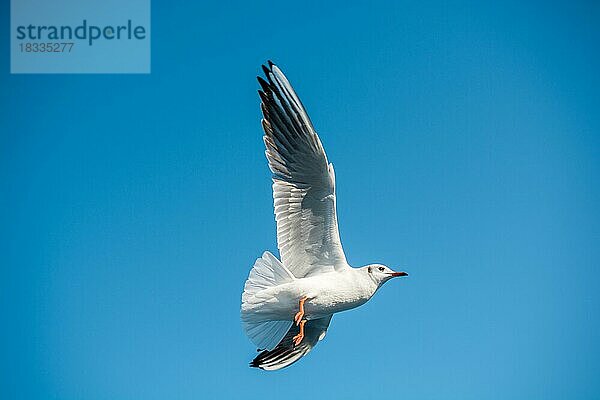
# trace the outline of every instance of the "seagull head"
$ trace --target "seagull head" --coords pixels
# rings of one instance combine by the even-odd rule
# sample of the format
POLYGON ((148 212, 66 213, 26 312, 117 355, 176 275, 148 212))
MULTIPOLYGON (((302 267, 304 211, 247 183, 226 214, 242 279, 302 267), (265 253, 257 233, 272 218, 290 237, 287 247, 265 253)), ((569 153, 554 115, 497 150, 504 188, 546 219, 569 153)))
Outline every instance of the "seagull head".
POLYGON ((392 278, 397 277, 408 276, 407 272, 397 272, 392 270, 388 267, 384 265, 378 264, 371 264, 363 267, 366 271, 370 278, 374 280, 379 286, 386 282, 392 278))

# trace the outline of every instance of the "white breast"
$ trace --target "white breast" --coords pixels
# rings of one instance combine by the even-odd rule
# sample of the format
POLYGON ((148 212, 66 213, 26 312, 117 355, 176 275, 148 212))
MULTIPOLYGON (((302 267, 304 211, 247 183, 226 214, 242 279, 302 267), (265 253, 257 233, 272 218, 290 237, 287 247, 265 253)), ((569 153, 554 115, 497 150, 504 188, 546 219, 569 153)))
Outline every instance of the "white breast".
POLYGON ((376 285, 372 280, 362 276, 357 270, 349 270, 344 272, 333 272, 312 277, 305 278, 297 280, 296 283, 303 294, 308 297, 305 306, 306 315, 308 319, 320 318, 335 313, 351 309, 360 306, 370 299, 377 289, 376 285))

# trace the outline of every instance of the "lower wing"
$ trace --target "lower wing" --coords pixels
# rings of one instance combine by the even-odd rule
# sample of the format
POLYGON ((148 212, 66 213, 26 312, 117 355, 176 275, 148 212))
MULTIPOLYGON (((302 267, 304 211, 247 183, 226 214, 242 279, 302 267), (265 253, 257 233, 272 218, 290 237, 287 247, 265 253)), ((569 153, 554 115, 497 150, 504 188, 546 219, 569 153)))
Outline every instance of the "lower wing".
POLYGON ((294 363, 307 354, 318 342, 324 338, 332 317, 332 315, 326 317, 307 321, 304 327, 304 338, 298 345, 294 345, 293 337, 299 333, 299 327, 294 324, 276 347, 272 350, 263 350, 250 364, 251 367, 256 367, 265 370, 276 370, 284 368, 294 363))

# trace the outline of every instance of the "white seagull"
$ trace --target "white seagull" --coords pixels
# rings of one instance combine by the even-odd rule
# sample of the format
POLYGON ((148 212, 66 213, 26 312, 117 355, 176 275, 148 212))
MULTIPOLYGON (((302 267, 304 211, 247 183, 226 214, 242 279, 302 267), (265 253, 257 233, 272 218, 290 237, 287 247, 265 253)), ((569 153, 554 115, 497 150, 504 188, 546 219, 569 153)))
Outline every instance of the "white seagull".
POLYGON ((324 149, 304 107, 287 79, 279 68, 270 61, 263 68, 267 81, 259 77, 263 128, 266 153, 273 180, 273 194, 277 228, 277 239, 281 262, 267 250, 255 263, 245 284, 242 296, 241 314, 244 330, 261 353, 249 364, 265 370, 276 370, 289 366, 307 354, 325 335, 333 314, 357 307, 367 302, 384 283, 394 277, 406 276, 407 272, 395 272, 384 265, 374 264, 355 269, 347 263, 340 240, 336 211, 335 180, 333 165, 328 162, 324 149))

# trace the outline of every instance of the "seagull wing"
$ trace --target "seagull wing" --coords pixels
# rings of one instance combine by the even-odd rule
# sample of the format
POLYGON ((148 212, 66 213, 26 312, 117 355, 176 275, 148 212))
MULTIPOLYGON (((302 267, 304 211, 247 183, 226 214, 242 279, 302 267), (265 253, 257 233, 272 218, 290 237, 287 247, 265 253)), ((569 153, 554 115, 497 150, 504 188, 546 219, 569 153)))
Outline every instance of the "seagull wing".
POLYGON ((273 175, 273 190, 274 204, 277 226, 277 239, 282 263, 298 278, 314 275, 348 267, 340 239, 336 212, 335 179, 333 165, 328 162, 323 146, 301 102, 287 79, 277 66, 270 62, 263 69, 267 79, 257 78, 262 88, 259 92, 262 102, 261 107, 263 115, 262 124, 265 134, 266 155, 273 175))
POLYGON ((270 351, 266 350, 261 352, 250 364, 250 366, 260 368, 266 370, 276 370, 287 367, 297 361, 308 353, 325 335, 332 317, 332 314, 330 316, 318 319, 307 321, 304 328, 304 339, 296 346, 294 343, 293 337, 299 333, 299 327, 294 324, 284 337, 274 349, 270 351))

